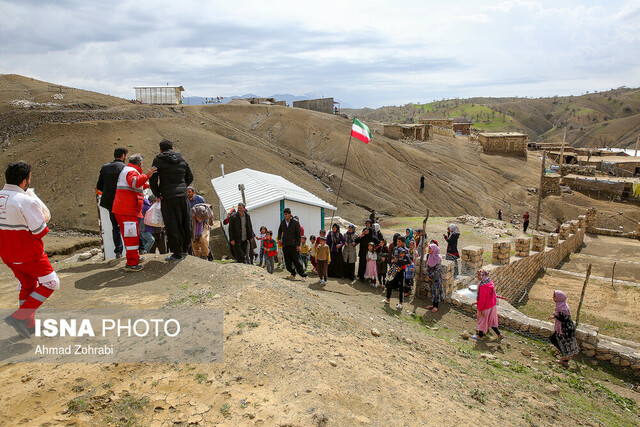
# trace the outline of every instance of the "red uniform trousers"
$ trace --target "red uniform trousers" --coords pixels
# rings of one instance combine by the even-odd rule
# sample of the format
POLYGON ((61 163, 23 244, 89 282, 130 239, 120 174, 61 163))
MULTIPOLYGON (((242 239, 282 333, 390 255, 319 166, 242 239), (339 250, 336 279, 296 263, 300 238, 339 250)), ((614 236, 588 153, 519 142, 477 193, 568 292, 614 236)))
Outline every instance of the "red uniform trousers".
POLYGON ((129 215, 122 215, 116 213, 115 216, 120 227, 126 252, 127 265, 139 265, 139 249, 140 243, 138 227, 140 217, 129 215))
POLYGON ((20 283, 19 288, 19 300, 20 308, 11 315, 17 319, 26 320, 28 328, 35 327, 35 312, 42 304, 53 292, 53 290, 43 286, 39 282, 39 278, 43 278, 54 272, 47 256, 43 251, 42 257, 36 260, 19 263, 7 263, 20 283))

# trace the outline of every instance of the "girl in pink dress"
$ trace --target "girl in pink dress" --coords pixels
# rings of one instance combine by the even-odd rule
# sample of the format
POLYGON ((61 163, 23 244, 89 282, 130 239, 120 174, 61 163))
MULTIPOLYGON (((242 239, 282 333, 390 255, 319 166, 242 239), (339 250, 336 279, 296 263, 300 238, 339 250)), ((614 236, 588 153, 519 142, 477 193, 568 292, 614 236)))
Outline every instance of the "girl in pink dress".
POLYGON ((366 268, 364 276, 366 280, 368 279, 371 286, 376 286, 377 272, 377 255, 374 249, 374 243, 370 242, 368 245, 368 249, 366 257, 366 268))
POLYGON ((483 341, 490 327, 498 336, 497 342, 501 342, 504 337, 498 329, 497 297, 493 281, 491 280, 487 271, 482 269, 477 272, 478 281, 479 279, 477 301, 473 304, 477 304, 477 335, 473 335, 472 338, 478 341, 483 341))

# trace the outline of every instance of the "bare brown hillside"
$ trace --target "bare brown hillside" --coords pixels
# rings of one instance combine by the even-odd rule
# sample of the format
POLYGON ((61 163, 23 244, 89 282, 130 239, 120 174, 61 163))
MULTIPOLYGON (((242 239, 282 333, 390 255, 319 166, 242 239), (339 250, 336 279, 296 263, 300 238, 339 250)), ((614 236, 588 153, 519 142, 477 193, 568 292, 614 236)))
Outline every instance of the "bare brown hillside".
MULTIPOLYGON (((115 146, 126 146, 132 152, 142 152, 149 166, 162 138, 172 139, 194 169, 196 187, 212 203, 217 201, 209 180, 220 175, 220 163, 229 172, 247 167, 281 175, 333 204, 344 162, 351 122, 344 118, 301 109, 263 105, 155 106, 131 104, 111 97, 88 93, 81 101, 93 100, 107 107, 109 99, 116 104, 105 108, 68 107, 64 108, 35 107, 26 109, 3 104, 0 123, 0 134, 3 138, 0 167, 20 159, 28 161, 34 166, 32 185, 53 211, 53 227, 97 230, 94 190, 100 166, 111 159, 115 146)), ((498 208, 518 216, 535 206, 536 197, 524 188, 537 186, 540 161, 535 154, 527 159, 484 155, 479 146, 463 138, 436 137, 434 141, 421 145, 410 145, 376 135, 369 145, 353 140, 338 206, 338 215, 356 221, 362 220, 372 208, 385 215, 400 216, 421 216, 429 207, 434 215, 453 216, 464 214, 495 216, 498 208), (426 176, 426 192, 419 194, 419 179, 422 173, 426 176)), ((560 213, 549 211, 543 222, 553 227, 560 213)), ((604 203, 596 203, 600 209, 626 210, 627 206, 612 207, 604 203)), ((14 80, 5 76, 0 82, 0 90, 14 80)), ((636 213, 630 216, 629 225, 640 219, 636 213)), ((553 206, 562 214, 565 209, 562 204, 553 206)), ((73 90, 80 97, 85 92, 73 90)))

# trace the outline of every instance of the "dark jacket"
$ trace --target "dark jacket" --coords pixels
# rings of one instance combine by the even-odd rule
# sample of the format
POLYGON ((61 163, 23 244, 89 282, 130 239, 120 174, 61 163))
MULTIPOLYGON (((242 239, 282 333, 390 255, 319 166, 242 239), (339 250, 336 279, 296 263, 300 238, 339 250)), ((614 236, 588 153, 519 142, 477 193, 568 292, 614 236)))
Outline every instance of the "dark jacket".
POLYGON ((98 181, 97 180, 96 188, 103 193, 100 202, 100 206, 110 211, 112 210, 112 208, 116 192, 117 181, 120 174, 125 165, 123 161, 117 159, 109 163, 104 164, 101 168, 98 181))
POLYGON ((445 237, 445 241, 446 240, 448 244, 446 253, 452 255, 458 256, 459 255, 458 248, 458 240, 461 234, 457 233, 453 233, 445 237))
POLYGON ((369 229, 369 233, 362 237, 358 236, 355 240, 355 243, 360 245, 359 248, 359 255, 361 258, 366 256, 366 252, 368 251, 368 245, 371 241, 374 245, 374 247, 378 245, 379 239, 375 235, 375 230, 369 226, 364 229, 369 229))
POLYGON ((152 176, 149 181, 152 192, 157 197, 169 198, 180 197, 187 197, 187 187, 193 182, 193 175, 189 165, 180 153, 171 150, 167 150, 157 155, 154 160, 152 166, 157 167, 157 173, 152 176))
MULTIPOLYGON (((238 242, 242 241, 242 229, 241 218, 238 212, 236 212, 230 217, 229 226, 229 240, 238 242)), ((246 234, 247 240, 251 240, 253 236, 253 229, 249 213, 245 211, 244 214, 246 218, 245 224, 246 234)))
POLYGON ((301 228, 299 222, 292 217, 288 227, 285 220, 282 220, 278 230, 278 240, 282 241, 282 246, 300 246, 301 238, 301 228))

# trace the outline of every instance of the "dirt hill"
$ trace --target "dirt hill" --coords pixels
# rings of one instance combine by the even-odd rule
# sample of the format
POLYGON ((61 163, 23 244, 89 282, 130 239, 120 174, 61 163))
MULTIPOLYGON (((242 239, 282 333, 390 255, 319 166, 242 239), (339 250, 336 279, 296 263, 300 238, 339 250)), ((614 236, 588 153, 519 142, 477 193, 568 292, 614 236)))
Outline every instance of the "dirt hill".
POLYGON ((533 141, 543 140, 561 141, 564 128, 567 127, 567 140, 572 146, 587 147, 602 147, 633 148, 640 129, 640 89, 620 88, 578 96, 539 98, 477 98, 444 100, 423 104, 410 104, 399 107, 383 107, 378 109, 344 110, 347 114, 365 119, 383 122, 416 123, 421 118, 465 117, 473 122, 473 127, 479 130, 496 131, 525 131, 533 141))
MULTIPOLYGON (((580 361, 567 371, 547 364, 553 360, 546 345, 508 332, 505 342, 478 344, 459 335, 475 327, 475 320, 445 307, 438 313, 426 313, 422 302, 407 304, 403 312, 386 308, 380 303, 381 295, 367 286, 334 281, 325 286, 284 280, 282 271, 271 277, 259 267, 211 263, 191 257, 177 265, 164 262, 160 256, 151 256, 143 273, 122 273, 124 260, 91 264, 60 264, 56 266, 64 285, 45 304, 56 308, 187 307, 224 310, 224 362, 207 364, 5 364, 0 367, 0 381, 12 392, 3 396, 0 411, 0 424, 129 425, 321 425, 433 425, 470 424, 480 419, 490 424, 528 425, 575 424, 633 425, 638 421, 638 393, 627 384, 596 365, 580 361)), ((0 307, 15 306, 15 282, 5 267, 0 267, 0 307)), ((23 351, 33 344, 23 340, 18 347, 23 351)))
MULTIPOLYGON (((150 165, 162 138, 172 139, 194 169, 196 186, 209 202, 218 203, 209 180, 220 175, 220 163, 228 173, 246 167, 281 175, 333 204, 344 162, 351 122, 341 117, 301 109, 262 105, 156 106, 132 104, 121 99, 73 89, 74 104, 55 107, 37 105, 26 108, 10 104, 13 92, 20 99, 27 93, 41 92, 36 99, 43 100, 57 93, 46 84, 17 76, 3 76, 0 80, 0 89, 5 93, 0 104, 1 168, 12 161, 26 160, 34 166, 32 186, 53 211, 52 227, 97 231, 97 218, 94 190, 100 166, 111 159, 115 146, 125 146, 132 152, 143 152, 146 167, 150 165)), ((416 146, 376 135, 369 145, 353 140, 338 206, 338 216, 361 222, 372 208, 387 216, 421 216, 429 207, 435 215, 454 216, 466 213, 493 217, 499 208, 518 216, 535 206, 536 197, 524 188, 538 186, 539 160, 535 155, 528 159, 484 155, 477 144, 470 143, 466 138, 437 137, 431 142, 416 146), (419 193, 419 178, 423 173, 426 177, 425 193, 419 193)), ((543 215, 543 222, 554 228, 562 212, 573 207, 555 204, 553 214, 543 215)), ((627 209, 626 205, 614 207, 601 202, 602 211, 627 209)), ((640 219, 632 212, 627 226, 640 219)))

